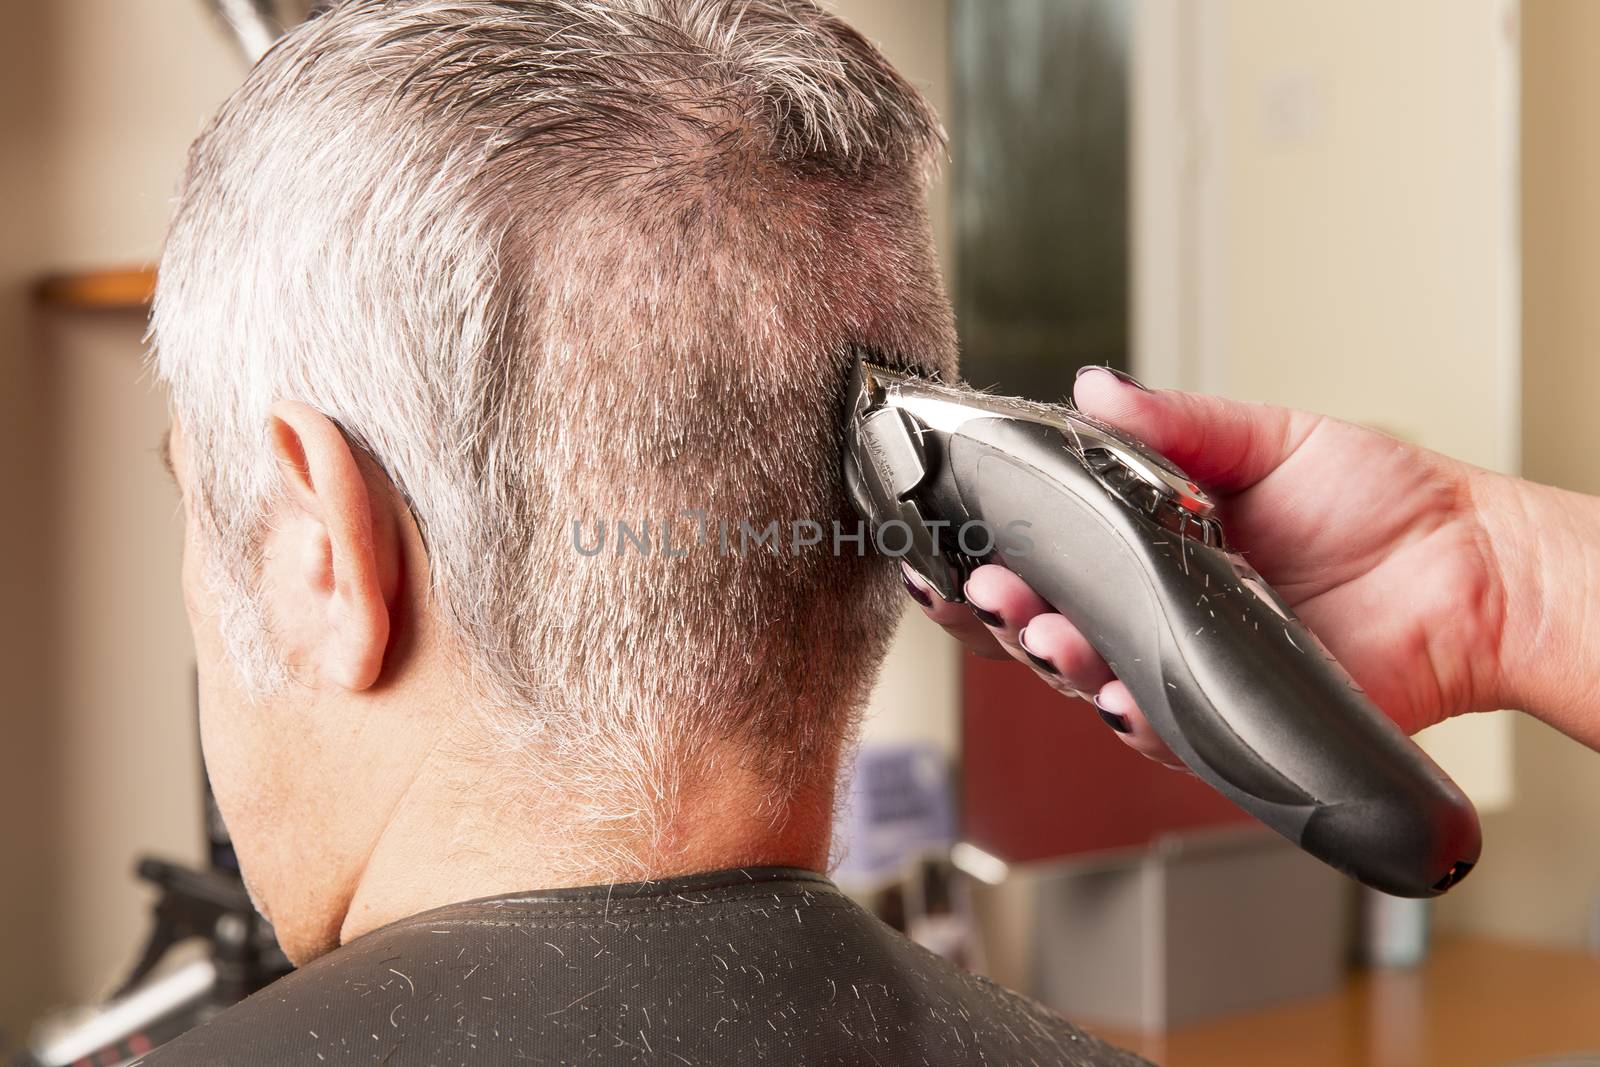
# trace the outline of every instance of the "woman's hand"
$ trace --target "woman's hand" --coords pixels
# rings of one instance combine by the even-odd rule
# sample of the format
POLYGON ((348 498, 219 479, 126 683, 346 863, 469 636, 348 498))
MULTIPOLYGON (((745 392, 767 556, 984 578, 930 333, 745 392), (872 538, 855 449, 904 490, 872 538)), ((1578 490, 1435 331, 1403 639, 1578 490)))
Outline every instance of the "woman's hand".
MULTIPOLYGON (((1357 425, 1288 409, 1169 391, 1151 391, 1099 368, 1087 368, 1075 386, 1078 408, 1134 435, 1171 459, 1213 494, 1231 545, 1278 591, 1387 714, 1409 733, 1456 714, 1502 706, 1511 692, 1502 663, 1508 628, 1507 583, 1484 510, 1487 496, 1499 503, 1512 481, 1357 425)), ((908 571, 907 580, 926 613, 980 654, 1016 658, 1061 692, 1089 695, 1104 718, 1133 748, 1164 762, 1173 761, 1122 685, 1075 627, 1006 568, 992 564, 976 570, 965 587, 969 606, 945 603, 908 571)))

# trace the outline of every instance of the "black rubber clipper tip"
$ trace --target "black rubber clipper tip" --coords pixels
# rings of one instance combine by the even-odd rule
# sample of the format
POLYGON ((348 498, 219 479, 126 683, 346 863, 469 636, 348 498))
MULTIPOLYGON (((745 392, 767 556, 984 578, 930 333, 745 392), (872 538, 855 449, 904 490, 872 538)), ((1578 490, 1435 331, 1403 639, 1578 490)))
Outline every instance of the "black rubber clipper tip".
POLYGON ((1433 887, 1436 892, 1442 893, 1462 881, 1475 866, 1474 862, 1464 861, 1457 861, 1443 877, 1433 887))

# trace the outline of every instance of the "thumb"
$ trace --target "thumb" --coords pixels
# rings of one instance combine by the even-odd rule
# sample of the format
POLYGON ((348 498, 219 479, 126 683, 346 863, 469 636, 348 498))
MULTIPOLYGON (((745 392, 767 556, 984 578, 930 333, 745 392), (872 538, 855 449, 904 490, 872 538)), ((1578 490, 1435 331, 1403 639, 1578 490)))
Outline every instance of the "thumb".
POLYGON ((1238 492, 1255 484, 1283 463, 1315 427, 1321 417, 1271 405, 1233 401, 1214 396, 1167 390, 1148 390, 1101 367, 1084 367, 1076 381, 1073 397, 1079 410, 1135 437, 1170 459, 1197 481, 1224 492, 1238 492))

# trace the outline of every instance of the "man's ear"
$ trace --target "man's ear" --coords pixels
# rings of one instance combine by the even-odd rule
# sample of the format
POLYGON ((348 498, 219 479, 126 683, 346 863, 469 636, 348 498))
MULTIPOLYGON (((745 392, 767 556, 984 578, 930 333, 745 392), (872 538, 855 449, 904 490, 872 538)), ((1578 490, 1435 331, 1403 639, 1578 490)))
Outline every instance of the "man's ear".
POLYGON ((356 452, 332 420, 304 404, 281 400, 269 410, 268 440, 280 473, 284 501, 272 525, 264 568, 273 607, 273 624, 292 663, 313 683, 332 684, 352 691, 370 688, 379 678, 390 636, 391 614, 399 589, 401 568, 398 520, 388 502, 373 493, 356 452))

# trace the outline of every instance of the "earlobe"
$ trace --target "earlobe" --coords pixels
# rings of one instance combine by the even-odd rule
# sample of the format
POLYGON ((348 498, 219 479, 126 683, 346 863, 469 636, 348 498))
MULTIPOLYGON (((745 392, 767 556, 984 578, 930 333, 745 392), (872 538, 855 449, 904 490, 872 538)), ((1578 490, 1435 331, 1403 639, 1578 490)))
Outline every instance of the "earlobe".
POLYGON ((280 400, 269 412, 268 441, 280 472, 284 503, 293 513, 274 534, 287 542, 274 565, 275 579, 281 586, 278 613, 291 615, 282 627, 296 646, 293 657, 310 669, 317 680, 349 690, 364 690, 375 684, 381 673, 391 631, 391 616, 400 581, 399 539, 393 510, 373 492, 356 451, 331 419, 304 404, 280 400))

